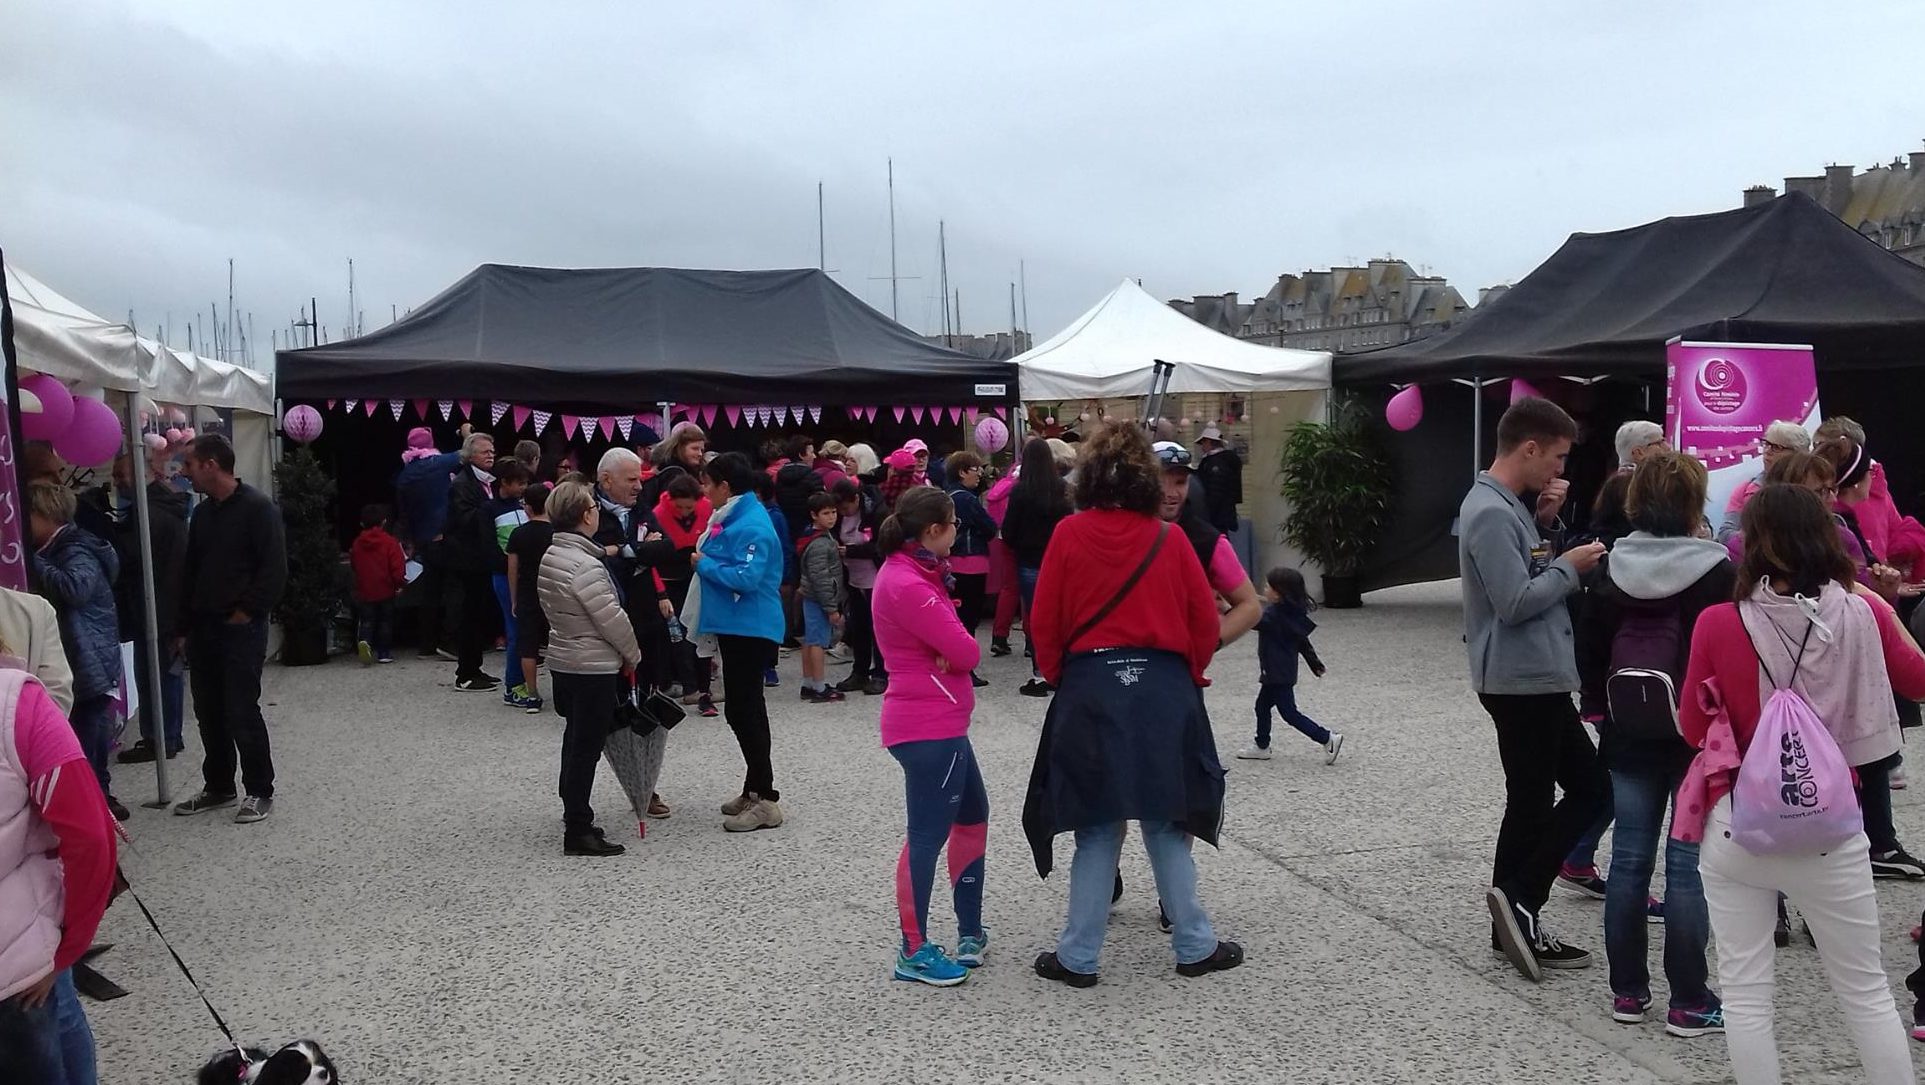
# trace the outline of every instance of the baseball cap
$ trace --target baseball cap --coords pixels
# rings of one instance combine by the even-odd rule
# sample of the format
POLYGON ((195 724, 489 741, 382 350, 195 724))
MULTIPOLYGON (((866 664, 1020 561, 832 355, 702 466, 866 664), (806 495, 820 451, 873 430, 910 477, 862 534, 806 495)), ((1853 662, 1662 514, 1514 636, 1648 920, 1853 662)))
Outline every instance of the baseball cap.
POLYGON ((1170 441, 1158 441, 1153 446, 1153 450, 1164 469, 1179 468, 1186 470, 1193 470, 1192 463, 1193 458, 1192 453, 1181 445, 1170 441))

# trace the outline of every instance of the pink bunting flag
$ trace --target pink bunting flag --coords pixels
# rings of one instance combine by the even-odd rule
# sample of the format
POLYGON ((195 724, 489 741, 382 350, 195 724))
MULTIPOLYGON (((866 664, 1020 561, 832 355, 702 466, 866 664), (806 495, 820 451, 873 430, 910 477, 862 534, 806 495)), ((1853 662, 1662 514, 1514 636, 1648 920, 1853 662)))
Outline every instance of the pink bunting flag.
POLYGON ((904 421, 905 416, 908 412, 908 408, 901 406, 893 406, 892 410, 896 419, 899 423, 904 421))
POLYGON ((394 420, 398 421, 401 419, 405 403, 402 399, 391 399, 388 402, 394 420))
POLYGON ((724 409, 724 413, 732 426, 739 425, 743 411, 742 407, 735 405, 727 405, 724 409))
POLYGON ((580 421, 579 417, 569 414, 562 414, 561 418, 566 436, 572 440, 576 437, 580 421))
POLYGON ((456 404, 461 414, 465 417, 472 418, 473 414, 473 401, 469 400, 457 400, 456 404))
POLYGON ((453 400, 444 399, 437 401, 437 403, 443 422, 450 420, 453 408, 453 400))
POLYGON ((603 437, 608 440, 613 441, 617 436, 616 419, 612 416, 604 416, 599 419, 599 424, 603 437))
POLYGON ((534 423, 535 431, 538 436, 542 435, 552 418, 552 412, 537 409, 531 411, 531 416, 534 423))
POLYGON ((757 406, 756 411, 758 421, 765 426, 770 425, 773 419, 774 411, 772 407, 766 406, 757 406))
POLYGON ((992 408, 994 414, 999 418, 1006 419, 1006 406, 998 405, 992 408))
POLYGON ((326 401, 326 408, 332 411, 336 407, 338 400, 332 399, 326 401))
POLYGON ((362 405, 365 413, 368 417, 372 417, 379 405, 375 399, 364 400, 362 405))
POLYGON ((624 416, 616 419, 615 423, 620 433, 622 440, 626 442, 631 439, 634 422, 633 418, 624 416))
POLYGON ((802 425, 804 422, 807 408, 803 406, 790 406, 790 412, 796 425, 802 425))
POLYGON ((495 425, 499 425, 502 419, 507 412, 510 405, 504 402, 494 402, 491 407, 491 423, 495 425))
POLYGON ((528 424, 532 413, 530 409, 524 406, 512 406, 513 425, 516 430, 520 430, 528 424))
POLYGON ((411 402, 417 414, 424 421, 429 419, 429 400, 425 399, 416 399, 411 402))
POLYGON ((819 424, 823 408, 821 405, 812 405, 807 408, 812 421, 819 424))

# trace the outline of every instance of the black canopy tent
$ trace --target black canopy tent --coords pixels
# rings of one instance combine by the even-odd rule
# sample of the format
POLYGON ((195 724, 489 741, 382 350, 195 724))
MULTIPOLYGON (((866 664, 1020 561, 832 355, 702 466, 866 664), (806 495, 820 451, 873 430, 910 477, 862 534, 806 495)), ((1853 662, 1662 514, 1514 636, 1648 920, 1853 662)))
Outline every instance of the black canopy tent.
POLYGON ((1017 402, 1017 369, 1010 362, 981 359, 928 343, 859 300, 819 270, 724 271, 659 268, 552 269, 485 264, 389 327, 340 343, 278 351, 277 394, 286 401, 338 398, 462 398, 515 401, 599 415, 658 401, 682 403, 1003 405, 1017 402))
POLYGON ((1925 270, 1880 248, 1800 193, 1715 214, 1671 218, 1611 233, 1577 234, 1497 301, 1448 330, 1416 342, 1336 358, 1334 382, 1382 403, 1395 385, 1422 384, 1427 418, 1416 430, 1393 437, 1392 452, 1401 470, 1396 514, 1364 577, 1368 588, 1457 575, 1451 519, 1479 452, 1488 449, 1503 396, 1505 379, 1523 377, 1556 397, 1571 397, 1580 379, 1586 445, 1607 444, 1617 424, 1634 416, 1662 418, 1665 343, 1674 337, 1739 342, 1810 343, 1815 349, 1821 400, 1827 413, 1846 413, 1863 422, 1901 505, 1916 506, 1925 477, 1925 454, 1898 436, 1911 430, 1925 387, 1925 270))

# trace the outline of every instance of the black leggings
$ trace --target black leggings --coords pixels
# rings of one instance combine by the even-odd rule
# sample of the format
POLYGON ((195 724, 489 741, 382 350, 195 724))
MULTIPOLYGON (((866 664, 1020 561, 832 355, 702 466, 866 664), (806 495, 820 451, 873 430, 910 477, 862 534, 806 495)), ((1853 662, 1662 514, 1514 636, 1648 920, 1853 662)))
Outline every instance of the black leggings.
POLYGON ((987 574, 958 574, 953 574, 956 582, 956 597, 960 604, 958 614, 962 623, 972 637, 976 636, 980 623, 985 615, 987 574))
POLYGON ((745 763, 743 793, 756 795, 772 801, 780 799, 773 781, 770 727, 765 698, 764 672, 776 663, 778 644, 764 639, 724 634, 717 637, 722 665, 725 696, 724 715, 739 744, 745 763))

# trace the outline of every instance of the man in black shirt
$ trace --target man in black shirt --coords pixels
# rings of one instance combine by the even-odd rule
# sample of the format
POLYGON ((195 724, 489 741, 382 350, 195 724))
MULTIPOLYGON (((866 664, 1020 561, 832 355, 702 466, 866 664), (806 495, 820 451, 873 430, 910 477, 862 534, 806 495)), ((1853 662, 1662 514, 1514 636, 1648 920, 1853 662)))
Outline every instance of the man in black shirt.
POLYGON ((206 496, 190 521, 175 635, 184 640, 191 673, 191 691, 205 753, 203 791, 173 808, 177 815, 191 815, 233 804, 236 797, 234 780, 237 758, 246 795, 234 820, 242 824, 263 820, 271 812, 274 777, 267 730, 259 705, 270 613, 280 600, 288 573, 281 511, 267 495, 234 477, 235 453, 224 437, 209 434, 195 439, 183 463, 195 490, 206 496))
POLYGON ((1242 463, 1238 455, 1225 441, 1220 427, 1213 423, 1205 427, 1197 441, 1202 458, 1193 470, 1205 494, 1207 519, 1210 525, 1223 534, 1235 534, 1239 525, 1238 508, 1242 495, 1242 463))

